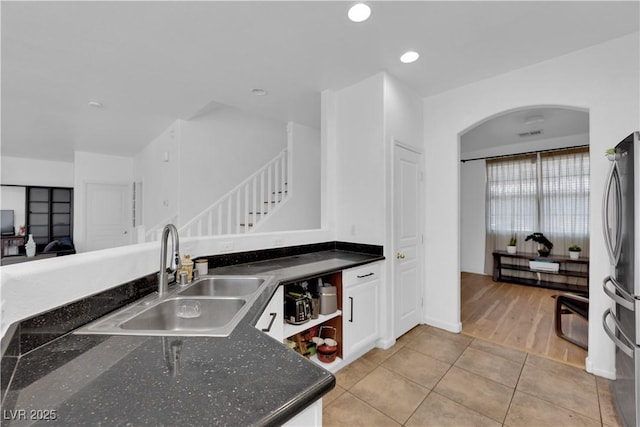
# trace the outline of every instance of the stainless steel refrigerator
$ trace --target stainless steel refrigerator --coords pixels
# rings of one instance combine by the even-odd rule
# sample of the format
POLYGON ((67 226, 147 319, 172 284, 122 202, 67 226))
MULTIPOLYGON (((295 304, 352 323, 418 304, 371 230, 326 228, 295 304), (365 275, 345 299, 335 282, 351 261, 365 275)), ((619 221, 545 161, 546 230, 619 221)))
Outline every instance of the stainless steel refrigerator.
POLYGON ((614 153, 608 155, 611 165, 606 183, 603 204, 603 229, 610 262, 610 275, 603 280, 604 291, 612 300, 611 307, 605 311, 602 322, 606 332, 615 344, 616 377, 612 387, 613 395, 621 421, 627 426, 638 426, 640 410, 640 267, 637 272, 635 266, 640 266, 640 221, 634 223, 640 212, 640 132, 634 132, 617 145, 614 153))

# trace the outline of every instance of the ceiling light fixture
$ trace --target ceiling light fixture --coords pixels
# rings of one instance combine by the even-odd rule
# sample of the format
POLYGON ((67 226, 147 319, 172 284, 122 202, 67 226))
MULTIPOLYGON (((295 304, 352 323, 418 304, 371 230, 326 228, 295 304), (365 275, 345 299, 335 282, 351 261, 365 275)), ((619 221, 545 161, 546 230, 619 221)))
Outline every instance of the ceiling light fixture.
POLYGON ((407 51, 400 57, 400 61, 404 63, 410 63, 414 62, 419 58, 419 54, 417 52, 413 51, 407 51))
POLYGON ((371 10, 369 6, 363 3, 358 3, 351 7, 348 12, 348 16, 351 21, 356 22, 362 22, 368 19, 371 14, 371 10))
POLYGON ((102 108, 103 108, 103 104, 97 101, 92 100, 88 102, 88 106, 99 109, 102 108))
POLYGON ((265 96, 267 95, 267 91, 263 89, 257 88, 255 88, 251 90, 251 93, 256 96, 265 96))

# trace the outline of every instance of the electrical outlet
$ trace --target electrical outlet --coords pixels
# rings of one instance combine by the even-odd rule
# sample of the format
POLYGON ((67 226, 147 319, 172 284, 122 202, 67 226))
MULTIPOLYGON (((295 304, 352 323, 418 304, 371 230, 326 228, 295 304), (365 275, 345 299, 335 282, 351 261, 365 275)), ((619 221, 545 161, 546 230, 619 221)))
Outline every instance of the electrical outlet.
POLYGON ((284 239, 282 238, 276 238, 274 241, 274 247, 283 246, 284 244, 284 239))
POLYGON ((219 248, 220 252, 229 252, 233 250, 233 242, 229 241, 224 241, 226 242, 221 242, 219 248))

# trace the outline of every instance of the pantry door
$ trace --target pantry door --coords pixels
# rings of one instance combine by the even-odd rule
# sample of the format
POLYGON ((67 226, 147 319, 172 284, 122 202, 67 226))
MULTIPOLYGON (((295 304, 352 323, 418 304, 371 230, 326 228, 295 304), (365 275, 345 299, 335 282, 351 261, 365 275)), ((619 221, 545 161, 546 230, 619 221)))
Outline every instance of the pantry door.
POLYGON ((421 153, 394 140, 393 204, 394 220, 393 276, 394 312, 394 337, 397 338, 422 322, 423 291, 422 268, 423 263, 422 248, 422 187, 423 174, 421 168, 421 153))
POLYGON ((131 228, 132 220, 131 197, 131 184, 114 183, 86 183, 86 220, 85 224, 86 230, 86 251, 110 248, 131 244, 131 228))

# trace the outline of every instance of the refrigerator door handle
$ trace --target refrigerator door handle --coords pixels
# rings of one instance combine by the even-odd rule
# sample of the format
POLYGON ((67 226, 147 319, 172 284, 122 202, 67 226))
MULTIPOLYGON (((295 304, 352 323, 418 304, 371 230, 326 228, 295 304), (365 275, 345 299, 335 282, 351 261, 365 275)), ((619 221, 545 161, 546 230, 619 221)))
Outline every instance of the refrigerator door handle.
POLYGON ((606 246, 608 252, 611 266, 616 266, 620 257, 621 247, 621 215, 622 215, 620 203, 621 203, 622 191, 619 176, 617 161, 613 160, 606 180, 602 206, 603 228, 606 246), (614 212, 616 217, 615 244, 612 241, 611 230, 609 229, 610 221, 610 200, 612 185, 615 191, 616 204, 614 212))
POLYGON ((606 333, 619 349, 632 358, 634 354, 634 347, 630 344, 631 340, 625 335, 617 318, 611 313, 611 309, 607 309, 604 313, 602 320, 603 327, 606 333), (615 324, 616 329, 619 331, 621 336, 626 340, 626 343, 617 337, 615 333, 610 330, 606 320, 609 315, 612 318, 615 324))
POLYGON ((610 276, 608 276, 603 280, 603 284, 602 284, 604 292, 613 300, 620 305, 627 309, 631 311, 635 311, 635 300, 634 296, 628 293, 617 280, 610 276), (610 290, 606 283, 612 283, 615 290, 610 290))

